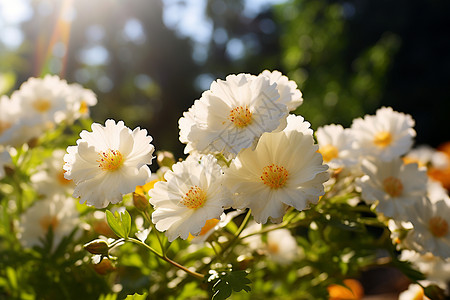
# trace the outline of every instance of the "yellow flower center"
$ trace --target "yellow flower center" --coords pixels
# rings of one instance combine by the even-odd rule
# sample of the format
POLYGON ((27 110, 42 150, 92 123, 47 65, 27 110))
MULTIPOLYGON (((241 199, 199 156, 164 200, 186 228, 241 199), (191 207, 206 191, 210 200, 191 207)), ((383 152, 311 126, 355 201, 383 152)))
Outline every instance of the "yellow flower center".
POLYGON ((391 196, 392 197, 396 197, 400 196, 403 192, 403 185, 401 181, 397 178, 391 176, 383 180, 383 185, 385 192, 391 196))
POLYGON ((324 146, 319 148, 319 153, 321 153, 325 162, 328 162, 338 157, 338 149, 334 146, 330 144, 324 146))
POLYGON ((57 216, 46 216, 42 218, 41 219, 39 223, 41 227, 44 231, 48 231, 49 227, 51 226, 54 231, 59 224, 59 220, 55 217, 57 216))
POLYGON ((108 171, 113 171, 119 168, 123 163, 123 157, 121 153, 117 150, 113 150, 109 149, 106 151, 102 151, 98 153, 100 158, 96 161, 99 163, 99 167, 103 170, 108 171))
POLYGON ((418 167, 426 167, 426 163, 425 163, 422 161, 420 161, 417 159, 409 157, 403 157, 402 159, 404 163, 404 164, 408 164, 417 163, 418 165, 418 167))
POLYGON ((89 108, 86 102, 85 101, 81 101, 80 105, 79 112, 83 115, 87 114, 89 112, 89 108))
POLYGON ((204 190, 197 186, 192 186, 182 199, 180 203, 191 209, 196 209, 202 207, 203 205, 206 201, 206 193, 204 190))
POLYGON ((0 134, 1 134, 12 126, 12 124, 7 122, 3 121, 0 120, 0 134))
POLYGON ((60 170, 62 171, 58 172, 57 177, 58 182, 62 185, 67 185, 71 183, 71 180, 67 180, 64 176, 65 172, 65 170, 60 170))
POLYGON ((260 177, 264 184, 268 186, 272 189, 277 189, 283 187, 286 183, 288 176, 288 172, 284 167, 273 164, 263 167, 263 171, 261 176, 260 177))
POLYGON ((448 223, 442 218, 438 216, 436 217, 434 217, 429 220, 429 228, 432 234, 436 237, 441 237, 445 236, 448 232, 448 223))
POLYGON ((375 145, 382 148, 386 147, 390 145, 392 141, 392 136, 389 132, 385 131, 379 131, 381 132, 376 133, 373 141, 375 145))
POLYGON ((51 102, 49 100, 41 98, 39 98, 32 102, 32 105, 34 109, 40 112, 45 112, 49 110, 51 106, 51 102))
POLYGON ((252 121, 252 112, 248 109, 247 104, 245 107, 239 106, 231 110, 228 118, 236 127, 241 128, 245 127, 251 123, 252 121))
MULTIPOLYGON (((420 288, 420 290, 416 292, 416 293, 412 299, 413 300, 423 300, 424 298, 424 292, 422 288, 420 288)), ((427 297, 426 299, 428 299, 427 297)))
POLYGON ((219 222, 219 220, 214 218, 206 221, 205 224, 202 228, 199 234, 199 236, 201 236, 205 234, 215 227, 219 222))
POLYGON ((280 252, 280 248, 278 243, 269 242, 267 248, 268 246, 268 251, 272 254, 278 254, 280 252))

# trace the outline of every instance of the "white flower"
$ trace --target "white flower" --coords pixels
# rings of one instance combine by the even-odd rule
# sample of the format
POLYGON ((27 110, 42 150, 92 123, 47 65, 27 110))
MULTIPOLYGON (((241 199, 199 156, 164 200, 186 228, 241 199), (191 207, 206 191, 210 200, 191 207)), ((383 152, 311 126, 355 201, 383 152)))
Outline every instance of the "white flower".
POLYGON ((228 75, 225 81, 219 80, 213 82, 210 89, 202 94, 201 100, 196 100, 192 106, 179 121, 180 133, 180 141, 188 144, 185 150, 186 154, 196 150, 202 153, 222 153, 227 156, 237 154, 241 149, 253 147, 261 135, 265 132, 271 132, 277 129, 289 113, 286 105, 278 101, 280 97, 275 84, 271 84, 269 79, 264 76, 253 76, 248 74, 228 75))
POLYGON ((266 247, 268 256, 273 261, 282 265, 286 265, 290 263, 294 260, 299 256, 299 249, 297 243, 295 239, 292 235, 289 230, 285 229, 276 229, 278 230, 270 231, 267 235, 267 242, 266 247))
POLYGON ((406 163, 416 163, 420 166, 429 167, 433 167, 439 169, 444 169, 450 165, 450 161, 446 154, 431 147, 427 145, 420 145, 407 153, 403 158, 406 163))
POLYGON ((433 254, 429 252, 425 254, 421 254, 415 251, 411 250, 403 250, 400 255, 400 259, 402 260, 411 262, 414 267, 419 271, 426 276, 426 280, 418 281, 424 285, 434 284, 445 290, 447 287, 447 283, 450 279, 450 259, 445 260, 438 256, 434 256, 433 254))
POLYGON ((74 181, 76 185, 73 195, 75 198, 80 197, 80 202, 100 208, 106 207, 110 202, 115 204, 121 201, 123 195, 134 191, 137 185, 143 185, 149 181, 150 170, 147 164, 151 164, 154 147, 151 143, 152 137, 147 135, 147 131, 138 127, 132 131, 121 120, 116 124, 114 120, 107 120, 104 127, 96 123, 91 124, 92 132, 84 131, 80 133, 81 139, 77 139, 77 146, 71 146, 66 149, 68 153, 64 157, 65 178, 74 181))
POLYGON ((405 208, 419 201, 427 194, 427 178, 426 171, 418 168, 417 164, 404 164, 400 157, 391 161, 387 162, 376 160, 362 160, 362 171, 366 174, 356 182, 361 189, 363 199, 368 203, 377 203, 377 210, 385 215, 385 216, 395 218, 399 220, 408 220, 405 208))
POLYGON ((329 177, 327 172, 328 166, 323 164, 321 155, 317 152, 318 146, 314 144, 313 136, 296 130, 288 130, 280 132, 263 134, 258 143, 255 150, 247 149, 241 151, 231 164, 230 168, 225 170, 226 178, 226 184, 234 195, 234 207, 239 209, 250 208, 256 222, 265 224, 269 218, 274 222, 281 222, 287 208, 292 206, 299 210, 306 209, 310 203, 317 203, 320 196, 324 194, 324 188, 323 184, 329 177))
POLYGON ((89 116, 89 107, 93 106, 97 104, 97 98, 94 92, 90 89, 86 89, 77 83, 72 84, 68 85, 69 89, 69 93, 67 99, 69 107, 69 112, 67 118, 68 123, 72 123, 73 121, 82 117, 84 118, 89 116))
POLYGON ((424 291, 422 287, 420 285, 416 284, 410 284, 407 290, 400 293, 398 299, 401 300, 429 300, 429 298, 424 295, 424 291))
POLYGON ((303 103, 302 92, 298 89, 297 85, 293 80, 289 80, 287 76, 282 75, 282 73, 276 70, 271 72, 269 70, 265 70, 260 74, 267 77, 270 79, 270 83, 277 83, 277 89, 280 95, 280 99, 279 101, 287 106, 289 111, 293 111, 299 107, 303 103))
POLYGON ((319 151, 322 155, 325 163, 327 163, 330 167, 335 169, 343 167, 355 165, 358 161, 354 153, 353 144, 353 137, 350 129, 345 129, 340 125, 332 124, 317 128, 316 135, 319 147, 319 151))
POLYGON ((187 239, 190 233, 195 236, 199 234, 206 221, 214 218, 218 219, 223 212, 224 208, 231 204, 228 193, 222 185, 223 177, 223 173, 216 159, 211 155, 205 155, 198 161, 193 159, 179 162, 172 166, 173 171, 168 171, 164 176, 167 181, 161 181, 156 183, 153 189, 149 190, 150 200, 155 210, 152 215, 152 220, 156 227, 160 231, 165 231, 170 242, 179 237, 183 239, 187 239))
POLYGON ((41 135, 44 129, 41 124, 36 124, 36 120, 24 117, 24 113, 20 106, 19 100, 10 99, 6 96, 0 96, 0 145, 18 147, 32 139, 41 135))
POLYGON ((389 107, 384 107, 377 110, 376 115, 366 115, 364 119, 360 118, 354 120, 351 127, 352 133, 354 135, 356 147, 362 156, 373 156, 385 161, 388 161, 401 156, 409 151, 413 143, 413 138, 417 134, 412 127, 414 126, 414 121, 411 116, 394 111, 389 107))
POLYGON ((43 78, 30 78, 21 85, 20 89, 14 92, 10 98, 14 101, 18 101, 25 115, 24 118, 35 119, 36 123, 45 124, 57 124, 63 121, 69 112, 67 99, 69 92, 67 81, 61 79, 55 75, 47 75, 43 78))
POLYGON ((0 146, 0 181, 5 175, 5 171, 4 167, 12 162, 11 157, 9 153, 6 149, 2 149, 0 146))
POLYGON ((407 237, 408 241, 413 245, 417 251, 423 254, 430 252, 434 255, 442 257, 444 259, 450 258, 450 232, 449 228, 450 220, 450 206, 448 202, 444 200, 437 201, 432 204, 428 198, 423 198, 422 201, 415 203, 415 205, 408 210, 410 220, 414 227, 407 237))
POLYGON ((74 185, 73 181, 67 180, 64 176, 64 156, 66 152, 60 149, 53 150, 52 156, 48 158, 39 166, 37 168, 38 171, 32 175, 30 179, 34 186, 36 190, 39 194, 48 196, 56 193, 63 194, 71 194, 73 191, 75 185, 74 185))
POLYGON ((42 245, 42 241, 45 237, 50 227, 52 227, 54 237, 53 244, 53 250, 59 244, 62 238, 70 234, 79 224, 78 212, 76 209, 74 199, 63 195, 55 194, 45 199, 37 201, 21 216, 19 228, 19 240, 23 246, 29 248, 38 245, 42 245))

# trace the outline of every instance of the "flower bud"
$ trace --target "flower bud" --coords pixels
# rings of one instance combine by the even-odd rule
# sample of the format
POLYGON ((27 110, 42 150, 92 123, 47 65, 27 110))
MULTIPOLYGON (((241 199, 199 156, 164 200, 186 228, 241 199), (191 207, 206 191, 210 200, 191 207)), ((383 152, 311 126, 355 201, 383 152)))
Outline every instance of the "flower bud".
POLYGON ((157 162, 160 168, 161 167, 167 167, 171 168, 174 163, 175 165, 175 159, 174 155, 170 152, 166 151, 158 151, 157 154, 157 162))
POLYGON ((111 261, 107 258, 103 258, 98 264, 93 264, 93 267, 96 272, 101 275, 105 275, 115 270, 116 268, 112 265, 111 261))
POLYGON ((107 256, 109 251, 109 246, 107 242, 103 240, 99 239, 96 239, 84 245, 84 248, 92 254, 96 254, 100 255, 107 256))
POLYGON ((133 203, 135 207, 139 210, 143 211, 146 210, 149 205, 149 201, 144 195, 139 193, 133 192, 133 203))

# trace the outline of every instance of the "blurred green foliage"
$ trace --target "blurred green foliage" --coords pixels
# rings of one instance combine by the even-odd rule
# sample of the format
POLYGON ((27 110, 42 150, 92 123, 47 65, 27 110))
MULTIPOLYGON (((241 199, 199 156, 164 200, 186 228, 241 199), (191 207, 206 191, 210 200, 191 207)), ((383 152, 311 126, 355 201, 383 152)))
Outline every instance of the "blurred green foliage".
POLYGON ((0 43, 0 68, 17 76, 16 87, 30 76, 39 76, 43 70, 61 74, 71 82, 78 82, 97 92, 100 102, 92 111, 94 121, 102 122, 107 118, 122 119, 133 128, 137 126, 147 128, 153 137, 156 148, 174 151, 177 156, 182 155, 182 146, 178 141, 177 121, 214 79, 233 73, 246 72, 256 74, 265 69, 278 69, 297 82, 304 95, 304 104, 296 111, 312 123, 313 129, 325 124, 338 123, 349 126, 353 118, 373 112, 382 105, 390 105, 399 111, 412 114, 417 121, 418 143, 438 144, 449 139, 450 134, 439 130, 445 123, 450 104, 449 97, 449 58, 450 42, 447 37, 450 26, 447 14, 450 9, 449 1, 378 1, 294 0, 264 6, 250 14, 246 8, 252 2, 215 0, 207 1, 204 11, 207 23, 191 22, 209 28, 211 36, 206 42, 197 42, 195 35, 181 34, 184 19, 191 17, 187 9, 194 4, 190 1, 97 1, 75 0, 68 32, 61 32, 58 18, 64 2, 48 2, 32 1, 33 16, 21 24, 24 40, 20 47, 12 49, 0 43), (177 6, 179 15, 172 16, 180 25, 169 28, 164 24, 163 13, 172 6, 177 6), (65 45, 64 33, 69 40, 65 45))

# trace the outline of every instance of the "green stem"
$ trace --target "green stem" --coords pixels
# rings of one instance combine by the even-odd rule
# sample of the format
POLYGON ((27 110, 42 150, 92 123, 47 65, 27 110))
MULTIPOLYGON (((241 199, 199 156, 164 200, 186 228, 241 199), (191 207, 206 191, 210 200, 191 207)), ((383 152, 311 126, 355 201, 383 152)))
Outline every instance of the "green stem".
MULTIPOLYGON (((231 250, 235 247, 234 246, 238 240, 240 235, 247 225, 250 219, 251 215, 251 210, 249 209, 245 217, 237 231, 236 231, 232 240, 222 249, 221 253, 223 256, 223 252, 224 253, 230 249, 231 250)), ((228 255, 226 256, 225 257, 226 260, 231 252, 232 251, 230 251, 228 255)), ((216 259, 214 258, 211 262, 216 259)))
POLYGON ((190 275, 198 279, 204 279, 205 275, 196 272, 191 270, 184 266, 172 260, 165 255, 158 252, 154 249, 153 248, 137 239, 132 238, 128 238, 127 240, 134 243, 142 246, 146 248, 152 252, 156 255, 161 259, 184 271, 190 275))
POLYGON ((162 255, 164 255, 166 254, 166 250, 162 241, 160 237, 159 233, 156 229, 155 225, 153 223, 147 210, 144 210, 143 213, 145 218, 150 224, 152 228, 152 232, 155 232, 155 234, 160 245, 161 251, 162 251, 162 255))

